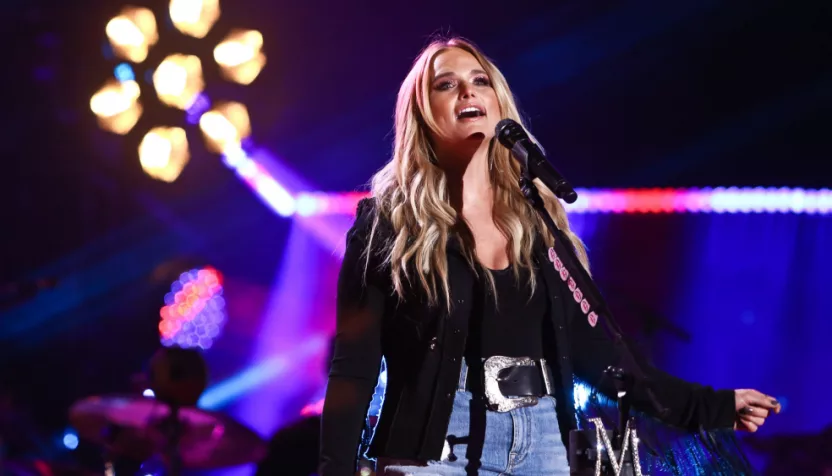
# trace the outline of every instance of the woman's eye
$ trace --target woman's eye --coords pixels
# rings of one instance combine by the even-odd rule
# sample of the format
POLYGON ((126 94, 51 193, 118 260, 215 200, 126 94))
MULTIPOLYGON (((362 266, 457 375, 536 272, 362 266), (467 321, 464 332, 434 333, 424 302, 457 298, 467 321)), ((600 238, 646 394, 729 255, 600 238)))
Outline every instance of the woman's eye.
POLYGON ((449 89, 454 86, 453 85, 453 81, 448 80, 440 82, 436 85, 436 89, 441 90, 445 90, 449 89))
POLYGON ((474 83, 479 85, 486 86, 490 86, 490 81, 488 77, 484 76, 479 76, 474 79, 474 83))

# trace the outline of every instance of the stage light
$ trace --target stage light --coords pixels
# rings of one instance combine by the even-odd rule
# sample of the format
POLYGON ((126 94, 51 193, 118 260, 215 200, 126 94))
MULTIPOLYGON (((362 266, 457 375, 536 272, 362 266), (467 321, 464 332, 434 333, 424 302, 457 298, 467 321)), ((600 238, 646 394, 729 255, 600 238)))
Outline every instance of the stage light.
MULTIPOLYGON (((135 63, 145 62, 150 48, 158 42, 157 22, 148 8, 127 7, 107 24, 106 32, 116 56, 129 60, 115 66, 114 76, 122 85, 114 81, 108 84, 91 99, 91 107, 98 117, 102 128, 120 134, 126 134, 132 130, 142 114, 142 105, 137 101, 140 93, 136 79, 151 73, 152 84, 160 101, 164 104, 185 111, 186 124, 199 124, 209 150, 221 154, 224 163, 234 170, 265 202, 282 216, 290 216, 294 211, 294 201, 290 193, 264 168, 242 150, 243 140, 251 135, 251 125, 246 107, 237 103, 227 103, 211 109, 212 101, 204 92, 203 65, 197 56, 178 54, 167 56, 155 69, 134 71, 135 63)), ((246 86, 256 79, 266 62, 262 49, 264 36, 256 30, 239 29, 231 31, 212 51, 223 78, 246 86)), ((174 181, 187 160, 188 153, 187 142, 180 132, 172 133, 166 128, 152 130, 146 134, 139 149, 140 160, 144 169, 151 175, 162 180, 174 181)), ((219 0, 170 0, 168 6, 169 21, 181 33, 200 39, 206 36, 220 16, 219 0)))
MULTIPOLYGON (((579 214, 590 213, 662 213, 765 213, 832 214, 832 189, 809 190, 797 188, 758 188, 718 187, 698 189, 576 189, 579 198, 572 204, 565 204, 566 212, 579 214)), ((298 194, 295 198, 297 214, 305 216, 340 214, 354 214, 358 201, 370 194, 352 192, 336 194, 314 192, 298 194)))
POLYGON ((197 406, 204 409, 211 410, 217 409, 246 393, 270 381, 274 381, 292 368, 297 362, 301 362, 320 352, 329 342, 328 336, 318 335, 298 341, 296 346, 288 349, 283 349, 281 353, 256 362, 241 372, 213 385, 202 394, 197 406))
POLYGON ((76 433, 71 430, 67 430, 64 434, 62 440, 63 445, 66 449, 73 450, 77 449, 79 443, 79 439, 76 433))
POLYGON ((177 345, 181 347, 209 349, 214 340, 220 333, 226 319, 225 310, 225 302, 222 296, 221 274, 210 266, 202 269, 194 269, 184 273, 172 284, 171 291, 165 297, 165 306, 160 309, 161 320, 159 324, 161 343, 166 346, 177 345))
POLYGON ((157 24, 153 14, 148 8, 132 7, 125 7, 120 14, 109 21, 106 26, 105 30, 114 53, 118 57, 137 63, 141 63, 146 59, 149 50, 158 40, 157 24))
POLYGON ((219 0, 171 0, 169 6, 169 11, 170 17, 175 27, 181 32, 187 35, 197 38, 203 38, 208 33, 220 16, 219 0))
POLYGON ((204 89, 204 84, 201 63, 198 57, 191 55, 171 54, 162 61, 153 74, 153 83, 158 96, 163 103, 179 109, 186 110, 204 89))
POLYGON ((139 156, 141 165, 144 171, 153 178, 167 182, 172 182, 176 180, 187 163, 190 157, 186 134, 184 129, 177 127, 154 127, 144 137, 139 146, 139 156))
POLYGON ((114 68, 114 75, 117 80, 121 82, 130 81, 135 81, 135 74, 132 67, 127 63, 121 63, 114 68))
POLYGON ((573 397, 575 409, 578 411, 585 411, 588 402, 592 392, 591 387, 579 382, 574 384, 573 391, 573 397))
POLYGON ((354 214, 358 203, 361 199, 368 197, 368 193, 356 192, 351 192, 336 194, 317 192, 299 193, 295 198, 297 206, 296 212, 302 216, 330 215, 337 214, 354 214))
POLYGON ((261 51, 263 44, 263 37, 261 33, 255 30, 237 30, 232 32, 214 48, 214 59, 220 65, 222 74, 225 79, 245 85, 250 84, 259 74, 266 62, 265 56, 261 51))
POLYGON ((155 397, 155 392, 151 389, 148 388, 143 391, 142 394, 144 397, 153 398, 155 397))
POLYGON ((121 82, 114 79, 106 82, 104 86, 91 97, 90 104, 91 111, 97 116, 99 124, 103 129, 122 135, 127 134, 135 125, 142 113, 142 107, 138 100, 140 93, 139 85, 134 81, 125 81, 121 82))
POLYGON ((296 213, 295 201, 291 193, 259 162, 251 158, 247 152, 240 147, 228 147, 223 152, 223 162, 230 168, 235 171, 236 175, 254 191, 270 208, 283 217, 288 217, 296 213))
POLYGON ((232 102, 222 102, 201 116, 199 124, 209 150, 218 153, 224 153, 230 150, 239 150, 242 140, 250 136, 251 132, 250 122, 247 110, 243 104, 232 102))
POLYGON ((186 123, 194 125, 199 124, 199 120, 202 114, 209 110, 211 106, 211 100, 203 93, 199 93, 196 97, 186 111, 186 123))

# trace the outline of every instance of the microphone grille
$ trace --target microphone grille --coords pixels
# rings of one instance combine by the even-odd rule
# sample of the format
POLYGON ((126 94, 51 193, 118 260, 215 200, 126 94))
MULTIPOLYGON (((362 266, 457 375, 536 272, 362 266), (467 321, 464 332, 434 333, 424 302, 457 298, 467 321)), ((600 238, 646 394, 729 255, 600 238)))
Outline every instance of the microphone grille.
POLYGON ((520 124, 510 118, 506 118, 498 122, 495 128, 495 135, 500 143, 504 146, 510 149, 514 147, 514 145, 517 141, 522 139, 526 136, 526 132, 520 124))

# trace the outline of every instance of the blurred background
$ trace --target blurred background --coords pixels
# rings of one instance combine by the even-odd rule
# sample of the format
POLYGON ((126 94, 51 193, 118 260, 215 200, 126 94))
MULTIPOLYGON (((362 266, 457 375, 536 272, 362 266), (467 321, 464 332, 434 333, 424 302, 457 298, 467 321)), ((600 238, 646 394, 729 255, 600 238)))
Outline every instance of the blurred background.
MULTIPOLYGON (((832 408, 825 402, 832 391, 832 314, 830 307, 832 253, 832 4, 823 1, 529 2, 399 2, 147 0, 9 0, 0 4, 3 56, 0 193, 3 230, 0 258, 0 457, 11 474, 105 473, 100 446, 81 437, 69 414, 73 404, 96 395, 139 395, 147 389, 150 357, 173 344, 197 350, 209 372, 197 406, 238 423, 265 441, 317 414, 323 394, 330 337, 334 329, 334 290, 345 234, 367 180, 390 156, 395 95, 412 61, 433 34, 460 34, 479 44, 504 72, 532 129, 582 198, 569 208, 577 233, 588 243, 595 276, 625 329, 639 340, 660 367, 683 378, 722 388, 757 388, 779 398, 785 412, 742 441, 752 463, 765 474, 831 474, 832 408)), ((212 474, 254 474, 255 461, 234 461, 212 474)), ((120 473, 155 474, 148 466, 120 473)))

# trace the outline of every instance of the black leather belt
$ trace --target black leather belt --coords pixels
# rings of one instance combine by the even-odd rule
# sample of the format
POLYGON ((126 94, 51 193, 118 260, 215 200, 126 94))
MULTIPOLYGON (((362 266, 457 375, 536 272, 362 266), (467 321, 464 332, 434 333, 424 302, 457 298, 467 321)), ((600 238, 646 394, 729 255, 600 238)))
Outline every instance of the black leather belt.
MULTIPOLYGON (((499 369, 496 380, 501 394, 506 397, 537 396, 554 395, 554 389, 552 383, 554 381, 550 366, 542 359, 534 360, 534 365, 512 365, 499 369)), ((468 372, 466 378, 465 390, 478 394, 484 393, 486 377, 483 364, 471 363, 468 367, 468 372)))

